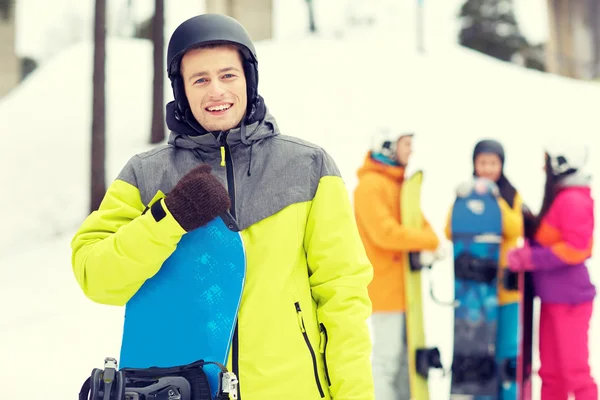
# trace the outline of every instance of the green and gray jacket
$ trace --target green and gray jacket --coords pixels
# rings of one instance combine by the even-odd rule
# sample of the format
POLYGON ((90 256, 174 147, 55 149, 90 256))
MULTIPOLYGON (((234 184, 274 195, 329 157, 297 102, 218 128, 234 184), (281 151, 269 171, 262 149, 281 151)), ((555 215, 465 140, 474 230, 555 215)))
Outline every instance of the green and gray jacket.
POLYGON ((152 277, 175 249, 184 232, 166 208, 163 198, 188 171, 202 161, 210 164, 214 174, 229 191, 233 206, 231 212, 236 217, 246 251, 247 273, 238 322, 238 331, 228 365, 240 378, 240 396, 244 400, 279 398, 303 400, 330 398, 337 400, 370 400, 374 399, 370 361, 371 343, 366 320, 372 311, 367 287, 372 278, 372 268, 367 258, 357 230, 347 191, 334 162, 324 150, 305 141, 279 134, 275 120, 267 113, 264 120, 216 137, 212 134, 193 136, 173 132, 167 145, 133 156, 110 186, 100 207, 86 219, 72 241, 72 265, 78 283, 89 298, 98 303, 123 306, 148 278, 152 277), (158 201, 168 215, 157 222, 151 213, 143 211, 158 201))

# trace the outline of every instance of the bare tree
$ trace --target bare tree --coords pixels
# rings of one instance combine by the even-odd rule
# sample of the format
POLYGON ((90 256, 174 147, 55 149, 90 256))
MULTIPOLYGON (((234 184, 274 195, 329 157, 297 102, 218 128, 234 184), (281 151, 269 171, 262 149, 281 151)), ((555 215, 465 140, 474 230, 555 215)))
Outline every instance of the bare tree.
POLYGON ((306 0, 307 6, 308 6, 309 26, 309 30, 311 33, 315 33, 317 31, 315 19, 314 8, 313 0, 306 0))
POLYGON ((15 37, 17 32, 15 14, 15 4, 14 0, 0 0, 0 98, 11 91, 18 85, 20 76, 19 65, 19 59, 16 53, 15 44, 15 37))
POLYGON ((97 210, 106 191, 105 174, 105 71, 106 49, 106 0, 95 0, 94 46, 93 77, 93 105, 92 128, 91 163, 91 211, 97 210))
POLYGON ((14 18, 14 8, 15 4, 14 0, 0 0, 0 21, 7 21, 14 18))
POLYGON ((164 71, 165 67, 164 62, 164 0, 155 0, 155 12, 152 25, 152 32, 154 68, 153 89, 153 105, 152 110, 151 141, 152 145, 163 141, 165 137, 164 118, 164 71))

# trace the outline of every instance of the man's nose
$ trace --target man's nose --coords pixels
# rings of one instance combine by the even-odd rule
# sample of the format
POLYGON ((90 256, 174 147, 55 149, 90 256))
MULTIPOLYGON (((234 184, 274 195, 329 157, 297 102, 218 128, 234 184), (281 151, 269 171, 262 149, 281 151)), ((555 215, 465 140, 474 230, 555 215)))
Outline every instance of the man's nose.
POLYGON ((217 80, 213 80, 210 85, 209 88, 209 93, 211 97, 221 97, 225 92, 224 84, 221 81, 217 80))

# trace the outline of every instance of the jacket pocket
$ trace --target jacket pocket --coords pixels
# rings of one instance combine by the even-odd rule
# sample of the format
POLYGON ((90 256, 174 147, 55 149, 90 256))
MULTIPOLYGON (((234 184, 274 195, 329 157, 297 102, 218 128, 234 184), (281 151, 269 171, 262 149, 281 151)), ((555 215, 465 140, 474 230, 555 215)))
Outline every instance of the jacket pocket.
POLYGON ((294 303, 297 315, 298 321, 301 331, 309 352, 311 356, 312 360, 313 371, 316 384, 321 398, 325 397, 324 391, 319 378, 317 360, 315 352, 310 342, 308 335, 306 331, 301 308, 299 302, 294 303))
POLYGON ((323 355, 323 358, 325 374, 328 385, 331 386, 331 382, 328 369, 327 360, 327 352, 328 336, 326 328, 324 324, 320 322, 321 342, 320 351, 323 355))

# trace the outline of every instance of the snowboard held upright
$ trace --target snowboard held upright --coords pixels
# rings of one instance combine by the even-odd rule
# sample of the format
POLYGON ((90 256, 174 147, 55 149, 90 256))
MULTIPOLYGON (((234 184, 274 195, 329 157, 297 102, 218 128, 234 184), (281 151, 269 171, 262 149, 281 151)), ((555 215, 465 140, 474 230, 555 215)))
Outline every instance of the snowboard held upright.
POLYGON ((452 211, 451 226, 454 249, 455 298, 458 305, 455 309, 454 344, 451 390, 451 398, 463 399, 467 398, 493 400, 531 400, 533 298, 533 290, 530 273, 513 273, 504 265, 500 274, 500 245, 502 241, 502 215, 498 202, 499 191, 493 182, 480 178, 460 186, 452 211), (498 304, 498 286, 507 291, 519 291, 518 302, 498 304))
POLYGON ((454 251, 455 293, 457 304, 455 309, 454 344, 451 389, 451 398, 463 399, 470 395, 472 399, 484 398, 488 400, 497 400, 500 386, 499 370, 496 360, 496 346, 498 319, 497 277, 502 229, 502 214, 497 201, 493 183, 483 180, 476 180, 468 191, 459 192, 452 209, 451 223, 452 239, 454 251))
MULTIPOLYGON (((422 285, 422 270, 424 266, 419 263, 419 253, 407 253, 404 264, 406 268, 404 277, 406 298, 406 329, 410 391, 412 399, 429 400, 428 375, 430 368, 442 368, 439 349, 426 347, 424 324, 422 285)), ((421 209, 421 188, 423 177, 423 171, 417 171, 403 182, 401 194, 401 222, 406 227, 422 229, 423 225, 423 219, 421 209)))
MULTIPOLYGON (((90 394, 90 400, 126 400, 149 399, 205 400, 237 398, 237 377, 226 368, 235 328, 244 284, 246 263, 243 243, 234 221, 228 215, 215 219, 206 225, 183 235, 175 250, 154 276, 146 281, 126 305, 120 360, 120 369, 116 372, 116 360, 108 358, 104 370, 94 369, 91 378, 86 381, 90 394), (113 397, 98 396, 98 391, 105 387, 102 376, 120 376, 109 389, 115 392, 113 397)), ((81 400, 88 398, 82 389, 81 400)))

